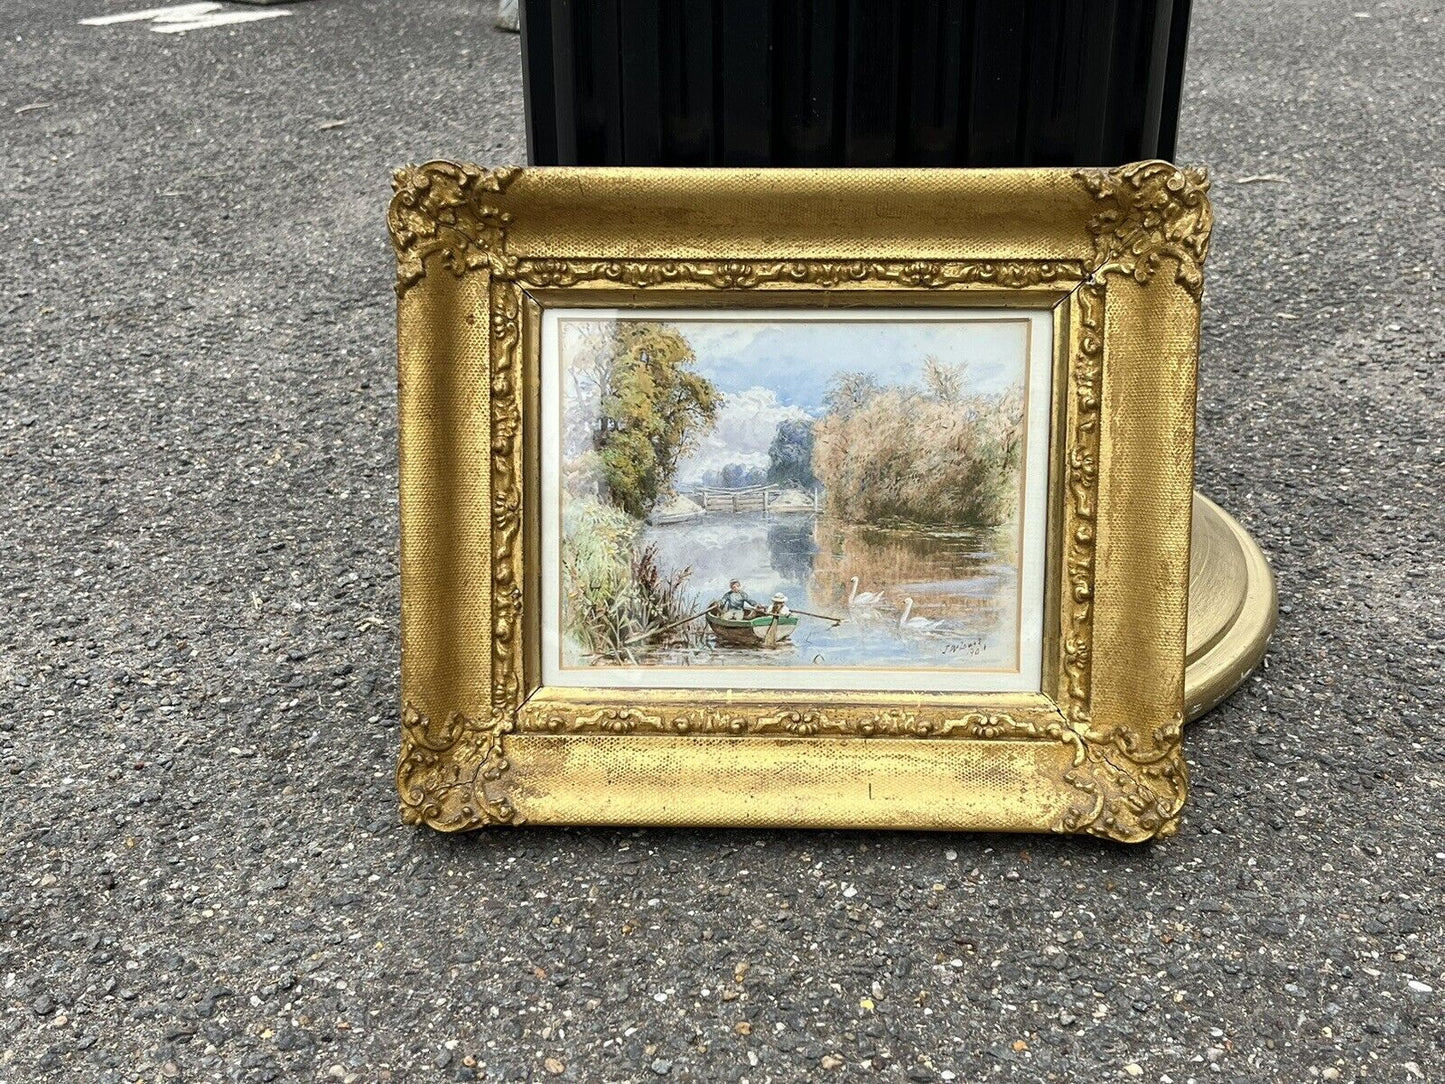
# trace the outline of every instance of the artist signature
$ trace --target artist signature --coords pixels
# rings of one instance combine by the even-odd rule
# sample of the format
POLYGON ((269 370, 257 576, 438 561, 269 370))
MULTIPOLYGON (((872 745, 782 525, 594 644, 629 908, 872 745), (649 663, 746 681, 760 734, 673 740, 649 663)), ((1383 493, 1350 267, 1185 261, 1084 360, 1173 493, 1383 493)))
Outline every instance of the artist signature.
POLYGON ((966 654, 972 656, 978 656, 984 653, 987 644, 983 637, 975 637, 968 640, 949 642, 942 647, 942 654, 966 654))

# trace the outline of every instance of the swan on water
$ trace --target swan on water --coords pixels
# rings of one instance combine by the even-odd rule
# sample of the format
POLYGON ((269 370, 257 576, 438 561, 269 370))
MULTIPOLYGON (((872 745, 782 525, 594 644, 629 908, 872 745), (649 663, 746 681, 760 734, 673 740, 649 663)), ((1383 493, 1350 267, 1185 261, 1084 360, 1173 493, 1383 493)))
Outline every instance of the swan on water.
POLYGON ((859 593, 858 589, 860 581, 859 577, 856 575, 850 578, 851 589, 847 604, 851 608, 878 606, 885 598, 882 592, 865 592, 859 593))
POLYGON ((941 620, 935 620, 910 615, 914 604, 913 599, 909 597, 904 599, 904 609, 897 624, 900 629, 908 629, 918 631, 928 631, 939 628, 944 624, 941 620))

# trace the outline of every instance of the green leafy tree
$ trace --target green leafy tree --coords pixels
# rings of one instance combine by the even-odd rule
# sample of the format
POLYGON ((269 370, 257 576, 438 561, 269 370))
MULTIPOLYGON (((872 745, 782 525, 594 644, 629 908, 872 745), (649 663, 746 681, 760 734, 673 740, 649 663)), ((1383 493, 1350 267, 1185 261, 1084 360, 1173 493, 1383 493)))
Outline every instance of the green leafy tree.
POLYGON ((812 465, 814 436, 812 419, 788 419, 779 424, 769 448, 768 482, 775 484, 794 485, 807 490, 817 484, 812 465))
POLYGON ((665 324, 638 321, 617 323, 606 368, 594 443, 601 460, 603 480, 612 501, 634 517, 644 518, 671 484, 680 460, 694 447, 699 436, 713 425, 722 397, 714 385, 695 370, 696 356, 684 336, 665 324))
POLYGON ((715 476, 715 484, 724 488, 733 489, 761 485, 767 480, 764 472, 759 468, 751 467, 736 463, 732 463, 724 466, 715 476))

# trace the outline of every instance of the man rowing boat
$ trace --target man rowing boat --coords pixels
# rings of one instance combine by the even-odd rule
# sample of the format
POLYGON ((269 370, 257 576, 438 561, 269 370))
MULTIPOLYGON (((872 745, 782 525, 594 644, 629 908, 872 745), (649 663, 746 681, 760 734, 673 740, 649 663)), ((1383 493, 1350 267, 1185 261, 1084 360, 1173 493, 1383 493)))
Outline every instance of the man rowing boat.
POLYGON ((741 581, 733 578, 729 583, 729 588, 714 606, 725 617, 731 620, 741 620, 766 608, 751 598, 743 589, 741 581))
POLYGON ((748 595, 739 580, 730 581, 728 591, 705 612, 706 619, 718 643, 726 646, 775 648, 783 645, 791 636, 798 624, 798 619, 787 606, 787 597, 781 593, 775 593, 769 604, 759 603, 748 595))

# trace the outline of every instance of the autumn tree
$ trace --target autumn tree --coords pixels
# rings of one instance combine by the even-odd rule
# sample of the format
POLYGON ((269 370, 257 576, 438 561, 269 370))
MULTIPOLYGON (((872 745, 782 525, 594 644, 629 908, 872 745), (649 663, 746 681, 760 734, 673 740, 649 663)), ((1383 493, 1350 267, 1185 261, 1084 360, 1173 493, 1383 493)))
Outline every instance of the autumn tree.
POLYGON ((839 373, 831 379, 825 400, 828 413, 846 418, 865 406, 880 393, 882 389, 876 377, 872 373, 853 371, 839 373))
POLYGON ((925 390, 932 399, 942 403, 958 403, 963 399, 967 378, 967 368, 966 364, 948 365, 932 354, 924 357, 922 377, 925 390))
POLYGON ((694 447, 699 436, 712 426, 722 399, 715 386, 695 369, 696 356, 685 338, 675 329, 657 322, 629 321, 617 323, 604 368, 594 445, 601 459, 603 480, 613 502, 635 517, 644 518, 671 483, 680 460, 694 447))
POLYGON ((1016 516, 1021 460, 1022 388, 996 394, 969 393, 967 369, 927 358, 922 368, 920 386, 883 386, 862 374, 842 374, 829 391, 827 414, 814 425, 813 469, 827 493, 830 512, 850 522, 884 522, 895 520, 943 524, 996 525, 1016 516))

